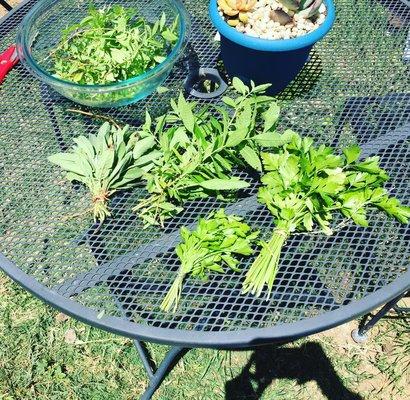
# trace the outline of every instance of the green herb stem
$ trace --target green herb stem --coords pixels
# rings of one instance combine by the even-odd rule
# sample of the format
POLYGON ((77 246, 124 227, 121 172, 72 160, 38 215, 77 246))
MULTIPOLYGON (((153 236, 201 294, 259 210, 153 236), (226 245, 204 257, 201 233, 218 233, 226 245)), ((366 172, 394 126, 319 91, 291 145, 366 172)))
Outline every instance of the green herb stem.
POLYGON ((267 299, 269 298, 278 269, 281 251, 289 235, 289 231, 279 229, 275 229, 269 242, 261 242, 262 249, 258 256, 253 263, 248 271, 243 285, 243 289, 242 293, 251 293, 257 296, 260 296, 266 284, 268 287, 267 299))
POLYGON ((104 221, 107 217, 111 216, 111 214, 109 210, 107 200, 101 199, 99 199, 93 202, 93 209, 94 221, 104 221))
POLYGON ((177 309, 180 299, 182 291, 183 284, 186 274, 183 270, 183 267, 181 267, 176 278, 172 284, 167 294, 161 304, 160 309, 165 312, 169 312, 172 310, 173 313, 175 313, 177 309))

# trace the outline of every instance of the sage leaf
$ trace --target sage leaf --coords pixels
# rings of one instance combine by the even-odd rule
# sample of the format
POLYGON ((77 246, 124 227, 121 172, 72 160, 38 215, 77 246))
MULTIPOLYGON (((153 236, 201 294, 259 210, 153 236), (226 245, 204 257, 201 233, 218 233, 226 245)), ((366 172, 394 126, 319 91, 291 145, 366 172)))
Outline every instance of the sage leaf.
POLYGON ((85 173, 81 167, 79 166, 78 161, 79 157, 78 156, 74 154, 62 153, 52 155, 47 158, 50 162, 59 166, 63 169, 67 171, 81 176, 85 176, 85 173))
MULTIPOLYGON (((145 171, 135 165, 143 156, 135 159, 133 155, 133 137, 128 126, 121 129, 112 126, 108 123, 104 123, 95 134, 90 134, 88 139, 82 136, 74 139, 75 146, 68 152, 55 154, 48 157, 49 161, 59 166, 67 172, 66 178, 71 181, 77 180, 87 186, 91 193, 94 219, 102 222, 111 215, 108 206, 108 199, 115 191, 128 189, 135 185, 137 181, 143 177, 145 171)), ((143 146, 148 149, 147 142, 140 140, 136 156, 143 146)), ((150 165, 150 161, 146 158, 143 163, 145 167, 150 165)))

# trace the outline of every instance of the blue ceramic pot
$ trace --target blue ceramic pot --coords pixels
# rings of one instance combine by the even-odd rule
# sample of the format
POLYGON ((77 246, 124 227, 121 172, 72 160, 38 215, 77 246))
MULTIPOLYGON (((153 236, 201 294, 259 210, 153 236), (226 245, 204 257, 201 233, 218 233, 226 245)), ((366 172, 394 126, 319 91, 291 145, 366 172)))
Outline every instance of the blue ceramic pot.
POLYGON ((335 8, 332 0, 324 0, 327 10, 326 20, 314 31, 306 35, 292 39, 269 40, 252 37, 242 33, 229 26, 219 14, 217 6, 217 0, 210 0, 209 10, 212 23, 220 33, 221 39, 221 56, 227 72, 231 77, 235 76, 248 83, 252 80, 257 84, 271 83, 270 94, 278 93, 286 87, 296 76, 307 61, 310 51, 314 44, 325 36, 331 28, 335 19, 335 8))

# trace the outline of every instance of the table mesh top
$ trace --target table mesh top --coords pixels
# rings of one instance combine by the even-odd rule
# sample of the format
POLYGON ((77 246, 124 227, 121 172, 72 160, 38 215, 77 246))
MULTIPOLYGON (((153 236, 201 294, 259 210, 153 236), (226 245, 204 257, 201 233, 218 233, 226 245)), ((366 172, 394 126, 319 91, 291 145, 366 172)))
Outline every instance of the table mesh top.
MULTIPOLYGON (((16 65, 0 88, 0 252, 34 280, 57 293, 94 311, 103 319, 110 316, 131 320, 136 333, 140 325, 154 327, 217 332, 276 326, 314 317, 343 307, 372 293, 399 279, 406 279, 405 273, 409 264, 410 228, 389 219, 379 212, 371 212, 369 229, 348 225, 331 237, 320 235, 295 235, 286 243, 272 294, 269 300, 239 293, 247 265, 242 265, 242 272, 211 276, 207 283, 187 279, 177 314, 163 314, 158 307, 176 275, 179 264, 173 250, 179 239, 179 226, 193 226, 197 218, 223 206, 230 212, 243 215, 251 226, 260 228, 267 237, 274 227, 271 216, 255 199, 257 177, 240 172, 252 184, 250 189, 242 192, 236 203, 222 204, 211 198, 186 204, 185 211, 167 222, 164 229, 152 228, 144 229, 141 220, 131 212, 131 207, 147 194, 142 188, 119 194, 111 202, 113 216, 98 230, 90 215, 66 218, 89 208, 90 196, 84 187, 68 183, 59 169, 46 161, 47 156, 72 146, 72 137, 97 130, 101 122, 68 110, 73 108, 88 110, 61 97, 29 74, 21 65, 16 65)), ((410 157, 410 112, 408 32, 410 19, 410 8, 400 1, 337 0, 337 21, 329 35, 316 45, 306 66, 289 88, 278 96, 282 109, 280 128, 291 128, 320 142, 337 147, 355 142, 363 146, 363 156, 380 154, 382 165, 391 177, 387 188, 402 201, 408 204, 410 157)), ((207 13, 207 1, 184 1, 192 15, 192 37, 184 58, 178 63, 165 85, 171 89, 168 93, 154 95, 136 105, 115 109, 95 111, 132 125, 138 125, 146 107, 155 115, 165 112, 169 101, 183 86, 184 79, 198 67, 218 68, 223 75, 223 66, 219 59, 219 47, 207 13)), ((16 27, 35 1, 30 1, 0 24, 0 52, 15 40, 16 27)))

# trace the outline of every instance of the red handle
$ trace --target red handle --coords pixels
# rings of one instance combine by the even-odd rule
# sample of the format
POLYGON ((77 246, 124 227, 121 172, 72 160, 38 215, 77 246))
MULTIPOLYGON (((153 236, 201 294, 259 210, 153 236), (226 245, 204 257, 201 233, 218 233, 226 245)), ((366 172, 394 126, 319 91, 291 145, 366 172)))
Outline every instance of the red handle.
POLYGON ((19 60, 18 61, 16 46, 12 45, 4 52, 0 55, 0 84, 1 84, 8 72, 17 64, 19 60))

